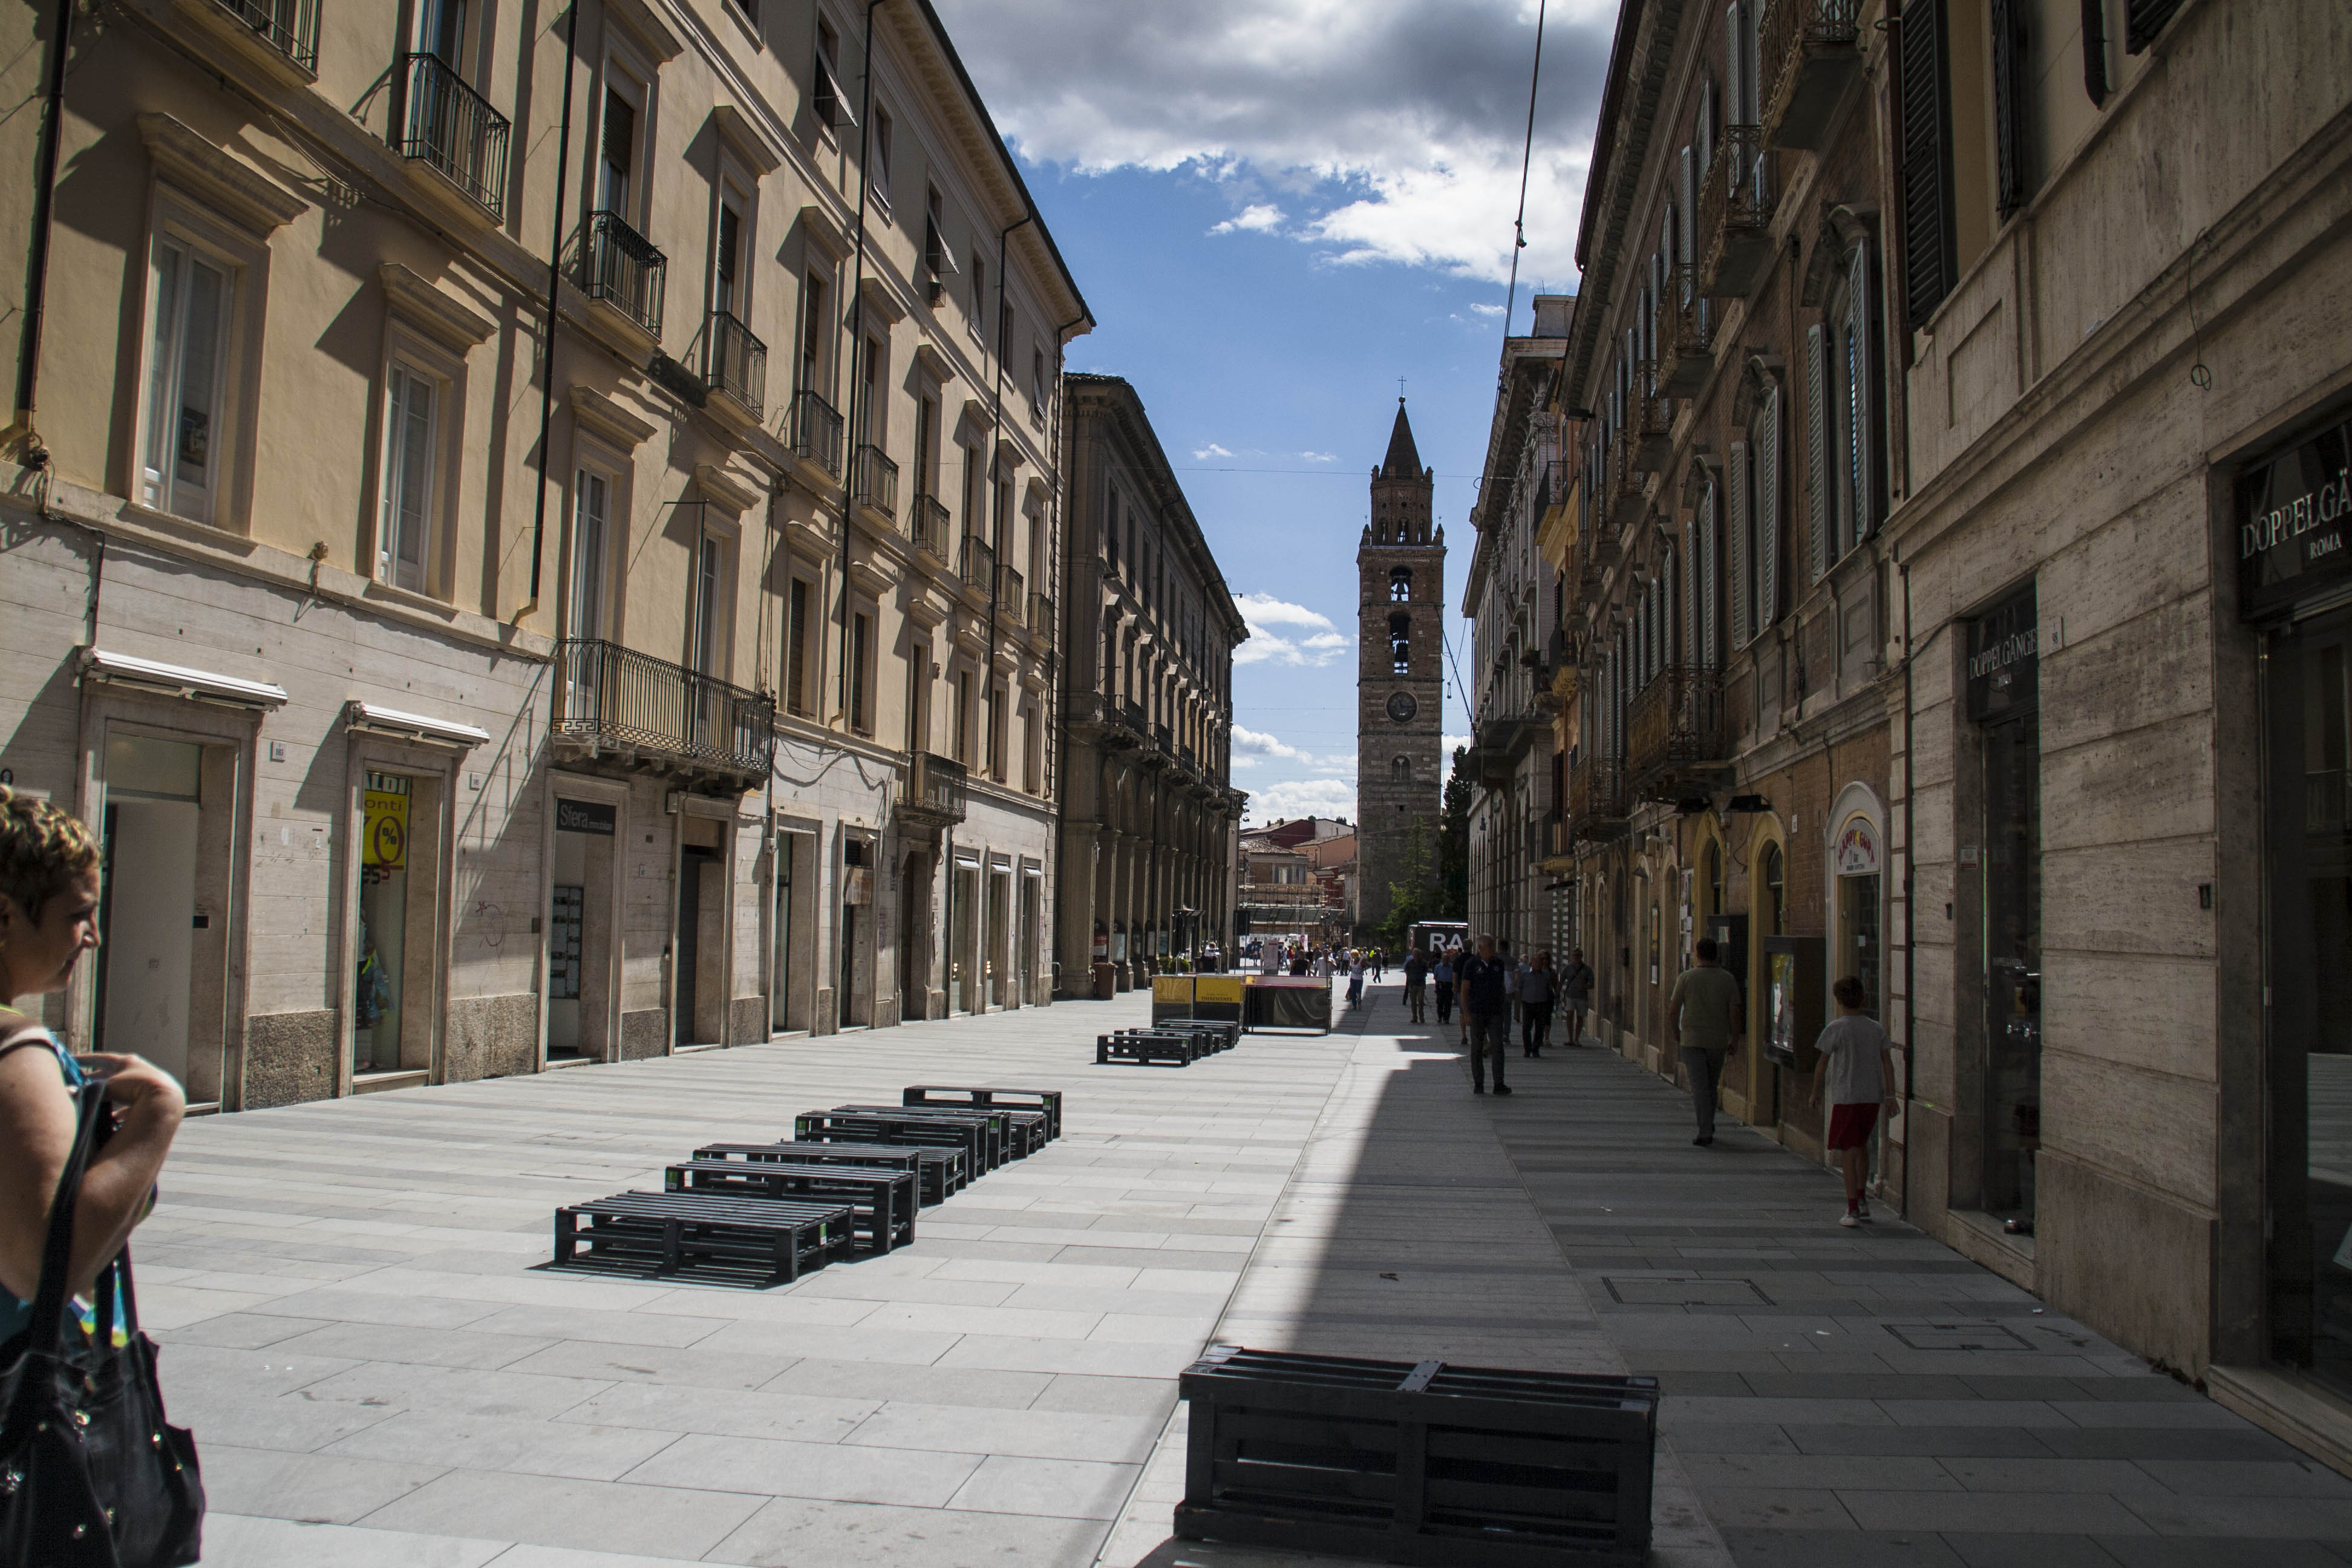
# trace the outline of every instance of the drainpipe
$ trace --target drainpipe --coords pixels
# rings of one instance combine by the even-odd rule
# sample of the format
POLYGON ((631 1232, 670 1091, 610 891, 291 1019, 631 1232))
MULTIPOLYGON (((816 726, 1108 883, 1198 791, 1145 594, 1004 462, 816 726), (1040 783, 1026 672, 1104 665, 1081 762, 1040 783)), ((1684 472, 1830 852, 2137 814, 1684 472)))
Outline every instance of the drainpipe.
POLYGON ((850 464, 841 500, 840 607, 840 637, 837 678, 837 709, 844 731, 850 729, 847 701, 852 618, 849 574, 853 501, 856 474, 856 447, 852 443, 859 426, 860 355, 863 352, 863 270, 866 249, 866 212, 870 187, 872 56, 875 12, 885 0, 866 0, 861 75, 859 191, 849 331, 852 342, 848 405, 845 445, 850 447, 850 464))
POLYGON ((1906 831, 1904 887, 1906 999, 1903 1101, 1906 1125, 1906 1171, 1899 1214, 1907 1220, 1909 1194, 1913 1177, 1908 1122, 1914 1100, 1916 1057, 1916 841, 1914 823, 1915 780, 1914 773, 1916 717, 1913 700, 1912 605, 1908 562, 1902 559, 1898 547, 1895 562, 1902 580, 1906 750, 1906 794, 1904 806, 1906 831))
POLYGON ((539 437, 540 470, 533 524, 529 597, 513 616, 515 626, 539 607, 542 578, 544 529, 547 509, 555 340, 559 303, 561 260, 566 218, 569 143, 577 63, 577 0, 566 16, 565 76, 559 136, 559 162, 548 266, 547 296, 542 333, 542 392, 539 437))
POLYGON ((25 467, 38 469, 47 467, 49 454, 34 427, 38 364, 43 332, 51 232, 51 210, 58 158, 66 69, 70 45, 76 0, 58 0, 36 155, 37 170, 26 272, 25 318, 20 340, 14 419, 0 436, 0 452, 12 453, 25 467))

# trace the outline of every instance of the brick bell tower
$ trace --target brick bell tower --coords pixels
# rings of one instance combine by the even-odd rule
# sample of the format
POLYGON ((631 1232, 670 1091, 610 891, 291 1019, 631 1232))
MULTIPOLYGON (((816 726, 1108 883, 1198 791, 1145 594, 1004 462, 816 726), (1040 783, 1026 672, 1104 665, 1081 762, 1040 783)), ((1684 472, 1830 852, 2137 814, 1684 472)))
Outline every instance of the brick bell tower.
POLYGON ((1385 457, 1370 479, 1370 517, 1359 549, 1360 594, 1359 753, 1358 812, 1360 921, 1368 931, 1386 920, 1392 906, 1391 887, 1413 878, 1416 853, 1427 856, 1418 879, 1434 888, 1438 823, 1443 787, 1443 619, 1445 603, 1444 533, 1433 525, 1433 475, 1420 461, 1402 396, 1385 457))

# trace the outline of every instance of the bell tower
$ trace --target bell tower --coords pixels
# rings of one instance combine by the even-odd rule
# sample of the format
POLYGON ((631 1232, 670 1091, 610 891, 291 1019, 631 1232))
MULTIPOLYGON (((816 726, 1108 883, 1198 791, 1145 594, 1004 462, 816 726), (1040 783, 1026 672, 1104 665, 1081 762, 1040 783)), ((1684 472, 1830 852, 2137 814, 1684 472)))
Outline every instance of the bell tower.
POLYGON ((1421 464, 1402 396, 1384 459, 1370 478, 1370 517, 1360 544, 1358 840, 1360 920, 1369 930, 1386 921, 1393 902, 1391 887, 1419 880, 1434 889, 1443 780, 1443 620, 1445 604, 1444 533, 1433 525, 1433 474, 1421 464))

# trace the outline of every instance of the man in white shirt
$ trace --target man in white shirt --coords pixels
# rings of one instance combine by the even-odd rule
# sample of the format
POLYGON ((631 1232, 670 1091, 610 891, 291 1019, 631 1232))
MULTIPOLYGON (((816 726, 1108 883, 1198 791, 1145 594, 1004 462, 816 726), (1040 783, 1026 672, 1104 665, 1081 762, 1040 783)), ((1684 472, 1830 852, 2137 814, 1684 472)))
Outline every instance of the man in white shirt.
POLYGON ((1825 1100, 1830 1109, 1827 1147, 1840 1154, 1847 1205, 1840 1225, 1851 1228, 1871 1219, 1863 1188, 1867 1166, 1869 1140, 1884 1107, 1892 1105, 1891 1043, 1881 1026, 1864 1011, 1867 996, 1860 978, 1850 975, 1839 979, 1832 988, 1840 1015, 1824 1028, 1818 1041, 1814 1087, 1816 1101, 1825 1100))

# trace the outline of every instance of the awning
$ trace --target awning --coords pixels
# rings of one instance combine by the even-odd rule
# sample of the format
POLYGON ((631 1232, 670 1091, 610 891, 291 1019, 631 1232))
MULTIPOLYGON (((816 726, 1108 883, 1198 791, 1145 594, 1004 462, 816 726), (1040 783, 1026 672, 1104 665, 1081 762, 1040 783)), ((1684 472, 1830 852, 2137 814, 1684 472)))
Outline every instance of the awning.
POLYGON ((81 649, 80 663, 82 677, 106 684, 120 684, 152 692, 272 711, 288 702, 288 693, 278 685, 147 659, 95 647, 81 649))
POLYGON ((422 715, 352 700, 347 703, 346 724, 351 731, 379 734, 418 742, 469 750, 490 740, 488 731, 469 724, 422 715))

